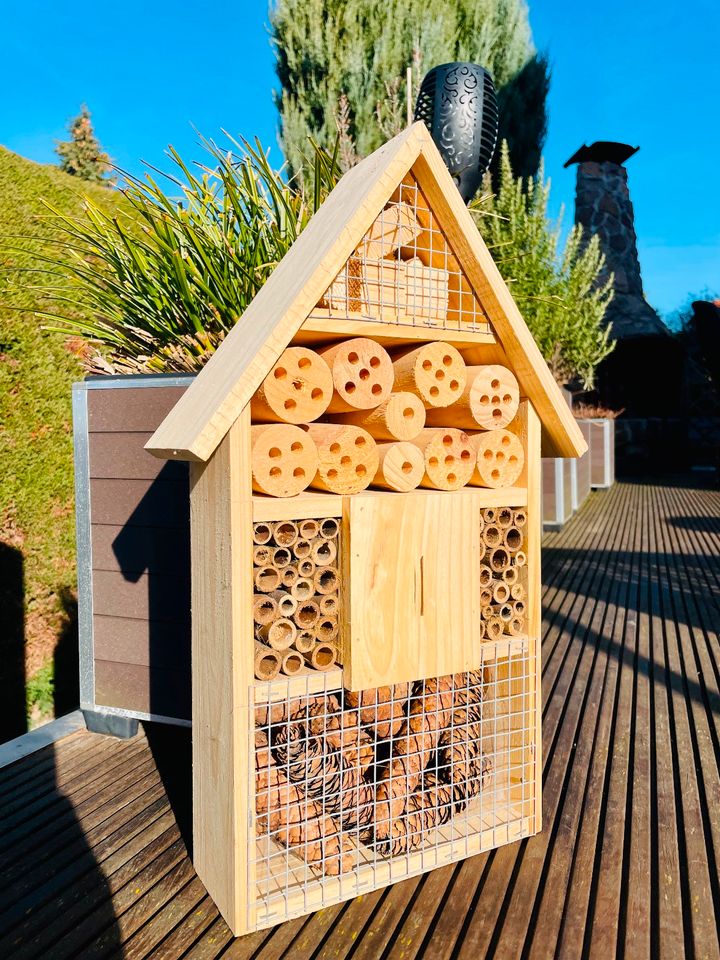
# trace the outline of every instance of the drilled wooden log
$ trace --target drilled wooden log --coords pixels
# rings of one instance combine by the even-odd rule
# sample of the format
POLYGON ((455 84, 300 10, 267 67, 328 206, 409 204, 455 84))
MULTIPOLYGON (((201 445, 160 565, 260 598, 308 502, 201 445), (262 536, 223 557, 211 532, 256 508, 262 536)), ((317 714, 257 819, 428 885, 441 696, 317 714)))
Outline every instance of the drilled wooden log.
POLYGON ((335 542, 329 539, 319 538, 313 542, 311 550, 311 556, 313 561, 317 567, 329 566, 333 563, 337 556, 337 548, 335 542))
POLYGON ((411 442, 378 443, 379 465, 378 470, 370 486, 398 492, 407 492, 418 487, 424 476, 425 470, 425 458, 422 450, 411 442))
POLYGON ((314 599, 308 599, 299 603, 293 616, 293 621, 299 629, 306 630, 312 630, 316 625, 320 617, 320 610, 319 605, 314 599))
POLYGON ((341 414, 334 417, 338 422, 354 424, 363 428, 376 440, 391 441, 395 440, 406 441, 414 439, 425 426, 426 412, 425 407, 421 399, 412 392, 392 392, 383 403, 373 409, 341 414))
POLYGON ((280 573, 274 566, 267 566, 256 568, 253 573, 255 588, 262 593, 270 593, 278 588, 280 584, 280 573))
POLYGON ((278 652, 262 643, 255 641, 254 665, 254 673, 256 678, 263 681, 268 681, 273 679, 280 673, 282 658, 278 652))
POLYGON ((287 676, 293 676, 297 674, 304 668, 305 664, 303 656, 296 650, 289 650, 282 655, 281 666, 281 672, 287 676))
POLYGON ((272 622, 259 626, 257 632, 259 637, 269 646, 278 651, 286 650, 291 646, 295 638, 297 632, 297 628, 293 622, 286 618, 279 618, 272 622))
POLYGON ((523 544, 524 538, 522 531, 513 525, 505 530, 504 541, 506 545, 511 552, 517 552, 523 544))
POLYGON ((324 348, 319 352, 330 367, 334 392, 327 412, 333 414, 372 409, 385 401, 393 389, 393 366, 387 351, 374 341, 367 338, 353 338, 324 348))
POLYGON ((305 659, 309 666, 316 670, 329 670, 335 665, 337 657, 337 651, 333 644, 324 642, 316 642, 313 648, 309 653, 305 654, 305 659))
POLYGON ((284 351, 251 400, 251 417, 254 422, 301 424, 313 421, 325 413, 333 395, 332 375, 327 362, 314 351, 302 346, 294 346, 284 351))
POLYGON ((476 456, 476 468, 469 481, 469 485, 493 488, 509 487, 518 481, 524 465, 524 453, 522 443, 516 435, 506 430, 490 430, 485 432, 469 435, 469 442, 476 456))
POLYGON ((466 380, 466 368, 463 358, 455 348, 444 342, 432 342, 394 356, 395 387, 396 391, 406 391, 417 395, 428 408, 448 407, 461 396, 466 380))
POLYGON ((313 579, 314 591, 322 595, 328 595, 337 593, 339 586, 339 577, 338 570, 333 567, 322 567, 317 570, 313 579))
POLYGON ((288 520, 283 520, 273 524, 273 539, 278 546, 288 548, 292 547, 296 544, 299 535, 298 526, 295 522, 288 520))
POLYGON ((497 365, 471 366, 466 368, 466 380, 463 390, 450 407, 440 410, 428 411, 427 425, 440 426, 450 425, 469 430, 480 427, 489 430, 506 427, 516 415, 519 403, 519 390, 517 381, 513 373, 505 367, 497 365))
POLYGON ((269 543, 272 538, 272 527, 269 523, 263 522, 259 522, 253 525, 253 542, 258 545, 265 545, 269 543))
POLYGON ((318 453, 313 439, 299 427, 287 424, 267 424, 251 426, 251 448, 252 486, 255 491, 277 497, 293 497, 305 490, 317 471, 318 465, 318 453))
POLYGON ((276 601, 271 595, 265 594, 256 594, 253 599, 253 617, 256 624, 263 625, 271 622, 278 617, 278 606, 276 601))
POLYGON ((377 472, 379 458, 376 444, 372 437, 361 428, 351 425, 325 424, 310 424, 308 430, 317 447, 318 453, 318 470, 310 484, 313 488, 338 494, 351 495, 359 492, 367 487, 377 472))
POLYGON ((431 489, 448 490, 456 490, 466 485, 475 468, 475 453, 466 436, 462 431, 449 428, 445 429, 425 428, 414 442, 423 452, 425 463, 425 472, 420 486, 431 489))

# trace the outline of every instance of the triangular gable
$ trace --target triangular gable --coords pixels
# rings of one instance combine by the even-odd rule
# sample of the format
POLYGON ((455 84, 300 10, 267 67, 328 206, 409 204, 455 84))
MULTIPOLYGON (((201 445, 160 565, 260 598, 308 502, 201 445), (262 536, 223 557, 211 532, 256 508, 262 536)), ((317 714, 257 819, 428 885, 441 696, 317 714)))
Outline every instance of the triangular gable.
MULTIPOLYGON (((347 282, 348 264, 390 199, 397 198, 403 184, 417 186, 441 229, 457 272, 456 299, 471 296, 478 307, 471 310, 473 329, 487 328, 495 333, 520 384, 521 392, 533 402, 543 426, 545 454, 578 457, 587 447, 570 410, 528 330, 423 122, 414 124, 346 173, 266 282, 222 344, 153 435, 145 448, 160 458, 207 461, 279 357, 320 301, 330 306, 327 296, 340 275, 347 282)), ((449 323, 453 321, 451 292, 449 323)))

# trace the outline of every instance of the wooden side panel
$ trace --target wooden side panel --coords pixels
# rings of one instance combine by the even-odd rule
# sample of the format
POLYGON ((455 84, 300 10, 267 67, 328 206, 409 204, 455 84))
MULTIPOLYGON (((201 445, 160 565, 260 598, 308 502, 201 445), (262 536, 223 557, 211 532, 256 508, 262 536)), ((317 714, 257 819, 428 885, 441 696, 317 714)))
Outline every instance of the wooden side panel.
POLYGON ((527 586, 528 594, 527 625, 529 641, 529 655, 535 671, 534 689, 529 692, 533 699, 536 718, 536 730, 534 748, 531 759, 534 763, 535 800, 534 807, 534 831, 540 831, 542 827, 542 693, 541 647, 542 614, 541 605, 542 585, 541 562, 542 520, 541 483, 541 439, 542 425, 533 404, 527 404, 527 442, 526 457, 528 466, 527 475, 528 492, 527 555, 527 586))
POLYGON ((99 706, 111 707, 173 719, 190 719, 190 689, 186 670, 166 669, 156 666, 151 669, 145 665, 95 659, 95 672, 96 701, 99 706))
MULTIPOLYGON (((170 411, 186 390, 187 386, 164 386, 122 387, 114 388, 109 379, 107 388, 91 389, 87 391, 88 412, 88 428, 90 433, 139 432, 150 434, 170 411)), ((188 377, 188 386, 192 381, 193 377, 188 377)))
POLYGON ((192 464, 191 483, 193 718, 193 812, 194 864, 200 878, 236 936, 251 930, 247 895, 254 890, 254 879, 248 875, 247 857, 249 824, 248 787, 253 773, 250 768, 249 687, 253 680, 251 581, 248 571, 252 569, 252 516, 250 478, 250 418, 247 406, 206 465, 192 464))
POLYGON ((347 631, 344 664, 347 685, 354 690, 448 674, 470 669, 479 662, 479 505, 477 495, 469 492, 450 496, 446 494, 373 497, 356 496, 346 501, 346 541, 349 545, 349 627, 347 631))

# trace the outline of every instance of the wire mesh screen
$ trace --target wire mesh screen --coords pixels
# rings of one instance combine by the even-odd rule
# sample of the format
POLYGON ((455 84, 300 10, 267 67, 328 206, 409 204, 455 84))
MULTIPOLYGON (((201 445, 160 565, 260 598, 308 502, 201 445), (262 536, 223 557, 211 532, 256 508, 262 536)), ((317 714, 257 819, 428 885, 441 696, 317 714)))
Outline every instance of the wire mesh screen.
POLYGON ((416 180, 409 174, 374 223, 319 303, 312 315, 342 318, 359 318, 397 324, 492 333, 488 318, 449 245, 416 180))
POLYGON ((283 700, 255 704, 255 781, 254 785, 255 837, 250 843, 248 884, 256 889, 256 925, 269 925, 533 833, 536 722, 534 646, 525 638, 507 638, 483 644, 478 670, 353 694, 343 690, 299 691, 296 678, 283 700))

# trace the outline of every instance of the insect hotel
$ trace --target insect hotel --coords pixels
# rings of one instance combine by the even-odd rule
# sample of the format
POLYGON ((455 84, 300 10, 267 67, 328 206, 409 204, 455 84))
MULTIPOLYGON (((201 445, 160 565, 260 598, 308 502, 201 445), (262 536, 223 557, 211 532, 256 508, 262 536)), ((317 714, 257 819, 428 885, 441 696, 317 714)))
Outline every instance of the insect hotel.
POLYGON ((158 457, 191 461, 194 864, 235 935, 262 928, 535 833, 541 829, 540 653, 540 455, 575 457, 586 445, 425 127, 418 122, 346 173, 199 376, 167 416, 146 447, 158 457))

